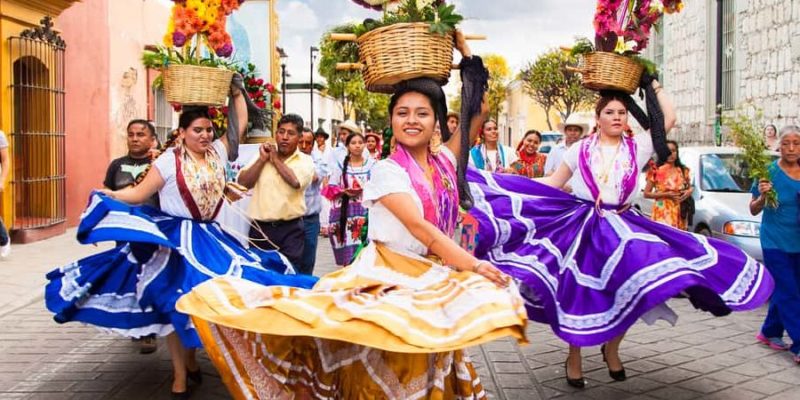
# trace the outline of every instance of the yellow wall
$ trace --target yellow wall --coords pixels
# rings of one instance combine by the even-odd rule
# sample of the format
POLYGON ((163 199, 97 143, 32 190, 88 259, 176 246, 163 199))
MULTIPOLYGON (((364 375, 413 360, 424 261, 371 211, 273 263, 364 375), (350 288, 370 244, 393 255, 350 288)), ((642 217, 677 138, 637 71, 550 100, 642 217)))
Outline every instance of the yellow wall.
MULTIPOLYGON (((506 100, 498 122, 499 126, 502 131, 501 136, 502 142, 513 147, 517 145, 522 136, 527 130, 534 129, 542 132, 550 130, 547 124, 546 114, 543 108, 530 97, 523 89, 522 81, 514 80, 508 86, 506 92, 506 100), (511 141, 508 140, 508 128, 511 127, 511 141)), ((561 122, 561 118, 555 110, 551 110, 550 115, 550 121, 554 130, 557 130, 557 125, 561 122)))
MULTIPOLYGON (((46 15, 55 17, 72 4, 75 0, 0 0, 0 48, 3 48, 0 52, 0 127, 8 136, 12 130, 12 91, 10 87, 12 80, 12 62, 7 40, 11 37, 18 36, 23 30, 39 26, 42 18, 46 15)), ((12 165, 8 181, 5 183, 2 195, 2 208, 0 212, 7 227, 13 226, 13 193, 10 182, 13 178, 14 165, 12 165)), ((9 146, 9 157, 13 161, 13 148, 9 146)))

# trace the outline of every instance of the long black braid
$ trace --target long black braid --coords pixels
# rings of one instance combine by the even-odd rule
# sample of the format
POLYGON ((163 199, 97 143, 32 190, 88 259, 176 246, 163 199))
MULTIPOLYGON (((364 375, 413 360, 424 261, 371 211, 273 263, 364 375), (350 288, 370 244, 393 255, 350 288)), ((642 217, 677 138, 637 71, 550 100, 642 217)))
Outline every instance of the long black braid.
MULTIPOLYGON (((342 193, 339 221, 339 227, 337 234, 339 241, 343 243, 345 239, 345 235, 347 220, 347 212, 351 198, 346 193, 342 193)), ((349 185, 347 177, 347 172, 351 156, 348 148, 347 154, 342 165, 342 176, 343 190, 349 189, 349 185)), ((360 137, 364 139, 363 135, 359 133, 350 133, 345 140, 345 148, 347 149, 351 142, 356 137, 360 137)), ((364 160, 365 163, 368 160, 364 160)))

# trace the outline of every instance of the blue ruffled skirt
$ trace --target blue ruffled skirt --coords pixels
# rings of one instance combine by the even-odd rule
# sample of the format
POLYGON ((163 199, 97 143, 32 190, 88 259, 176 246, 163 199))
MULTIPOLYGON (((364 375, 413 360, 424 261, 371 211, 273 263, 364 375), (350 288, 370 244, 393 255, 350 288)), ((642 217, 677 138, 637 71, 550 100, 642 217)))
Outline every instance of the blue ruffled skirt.
POLYGON ((170 216, 149 207, 128 205, 96 193, 91 196, 89 205, 82 216, 77 235, 79 242, 89 244, 114 240, 119 244, 114 248, 56 269, 47 274, 48 283, 45 290, 46 305, 58 323, 78 321, 130 337, 138 337, 154 334, 163 336, 176 331, 185 347, 200 347, 201 343, 188 316, 174 310, 178 298, 206 280, 221 276, 234 276, 262 284, 311 288, 318 279, 307 275, 295 275, 290 263, 278 252, 243 248, 235 238, 226 233, 215 223, 170 216))

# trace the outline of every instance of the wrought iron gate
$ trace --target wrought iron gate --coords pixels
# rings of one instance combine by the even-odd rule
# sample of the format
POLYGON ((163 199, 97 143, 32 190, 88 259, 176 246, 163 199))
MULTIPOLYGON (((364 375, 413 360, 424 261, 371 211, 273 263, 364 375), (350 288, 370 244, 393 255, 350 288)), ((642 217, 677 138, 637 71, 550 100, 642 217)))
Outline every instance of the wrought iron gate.
POLYGON ((27 229, 47 227, 66 220, 65 160, 65 42, 52 28, 53 24, 51 18, 46 16, 38 27, 24 31, 17 37, 9 37, 9 50, 12 76, 11 87, 12 111, 11 138, 13 146, 12 164, 14 171, 12 183, 14 192, 14 221, 11 229, 27 229))

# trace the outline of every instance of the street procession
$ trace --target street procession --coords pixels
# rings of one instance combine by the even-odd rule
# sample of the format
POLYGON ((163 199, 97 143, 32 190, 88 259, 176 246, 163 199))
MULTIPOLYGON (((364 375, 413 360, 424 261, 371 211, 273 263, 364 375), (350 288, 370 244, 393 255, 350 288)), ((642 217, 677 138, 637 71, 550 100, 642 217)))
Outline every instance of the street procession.
POLYGON ((793 0, 183 0, 0 0, 2 110, 0 121, 0 399, 800 399, 800 2, 793 0))

